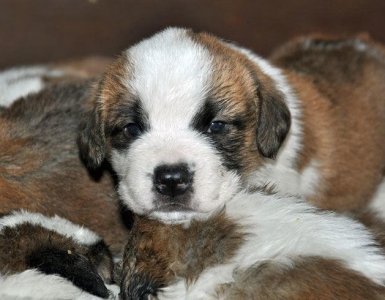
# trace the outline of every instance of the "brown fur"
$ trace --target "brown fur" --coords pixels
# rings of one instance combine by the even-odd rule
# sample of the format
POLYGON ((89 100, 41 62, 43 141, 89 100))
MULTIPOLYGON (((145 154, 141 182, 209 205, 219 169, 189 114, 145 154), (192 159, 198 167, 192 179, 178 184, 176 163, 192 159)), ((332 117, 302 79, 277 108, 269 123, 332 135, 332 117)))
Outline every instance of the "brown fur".
POLYGON ((197 279, 202 271, 211 266, 227 262, 233 255, 243 242, 244 235, 241 231, 241 228, 222 214, 203 222, 193 221, 189 227, 185 228, 181 225, 168 225, 141 217, 137 217, 133 228, 130 233, 123 260, 122 291, 127 291, 129 285, 133 276, 144 276, 148 282, 150 282, 158 287, 170 285, 178 277, 186 278, 190 283, 197 279))
POLYGON ((293 267, 284 267, 273 262, 267 262, 256 267, 243 271, 237 272, 234 277, 235 282, 221 286, 218 290, 219 296, 226 300, 245 299, 263 300, 272 299, 302 300, 357 299, 385 299, 385 291, 384 287, 379 286, 357 273, 347 269, 337 261, 330 260, 317 257, 298 258, 293 267))
POLYGON ((79 59, 75 59, 61 62, 53 64, 51 68, 62 70, 69 77, 78 78, 82 78, 86 79, 91 77, 95 77, 101 75, 112 62, 113 61, 110 57, 96 56, 92 56, 79 59))
POLYGON ((372 196, 378 184, 382 180, 385 167, 385 97, 381 96, 385 94, 385 53, 381 47, 368 40, 356 39, 350 39, 341 40, 337 39, 313 37, 294 41, 277 50, 272 57, 272 61, 280 67, 286 69, 289 81, 294 87, 300 100, 303 111, 304 137, 304 143, 298 168, 303 168, 310 159, 314 159, 320 163, 321 183, 311 201, 321 208, 336 209, 341 211, 358 209, 364 206, 372 196), (354 43, 363 43, 369 48, 361 53, 354 48, 354 43), (303 45, 309 40, 310 46, 305 50, 303 45))

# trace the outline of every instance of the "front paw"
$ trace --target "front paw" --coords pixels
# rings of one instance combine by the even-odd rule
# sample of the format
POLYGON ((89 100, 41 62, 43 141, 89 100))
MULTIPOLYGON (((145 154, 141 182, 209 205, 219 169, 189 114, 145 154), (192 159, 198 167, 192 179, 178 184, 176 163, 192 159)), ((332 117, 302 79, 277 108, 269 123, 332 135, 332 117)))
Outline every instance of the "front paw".
POLYGON ((87 292, 102 298, 109 298, 109 292, 103 280, 90 260, 86 257, 80 254, 55 248, 44 248, 35 251, 28 256, 27 263, 30 268, 35 268, 46 274, 56 274, 68 279, 75 285, 87 292))
POLYGON ((157 291, 163 286, 145 275, 136 273, 137 274, 127 274, 123 279, 121 283, 121 293, 120 295, 123 300, 145 300, 156 299, 157 291))

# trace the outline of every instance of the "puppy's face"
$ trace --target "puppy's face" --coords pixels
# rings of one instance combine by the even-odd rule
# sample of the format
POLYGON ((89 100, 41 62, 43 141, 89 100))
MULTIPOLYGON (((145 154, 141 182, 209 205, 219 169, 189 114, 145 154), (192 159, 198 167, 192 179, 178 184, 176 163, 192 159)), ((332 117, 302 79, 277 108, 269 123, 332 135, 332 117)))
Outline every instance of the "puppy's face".
POLYGON ((273 80, 263 73, 258 66, 234 48, 207 34, 197 34, 181 29, 168 29, 128 49, 108 70, 100 84, 96 98, 95 109, 83 129, 79 139, 81 152, 84 158, 94 165, 99 165, 106 154, 119 177, 119 193, 124 202, 136 213, 148 215, 166 222, 182 222, 195 217, 205 217, 221 208, 236 190, 238 179, 257 168, 265 157, 274 158, 290 126, 290 116, 281 94, 275 87, 273 80))

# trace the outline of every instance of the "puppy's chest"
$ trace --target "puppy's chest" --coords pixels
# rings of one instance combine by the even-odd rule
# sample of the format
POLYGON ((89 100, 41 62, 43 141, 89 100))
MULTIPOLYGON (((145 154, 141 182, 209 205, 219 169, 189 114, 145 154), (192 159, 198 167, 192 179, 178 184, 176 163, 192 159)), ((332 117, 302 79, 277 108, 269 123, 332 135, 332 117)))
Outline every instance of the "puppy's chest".
POLYGON ((203 222, 193 222, 187 229, 179 225, 165 225, 156 221, 143 219, 139 220, 131 233, 124 258, 123 269, 124 276, 128 277, 139 274, 153 282, 156 282, 156 287, 167 286, 174 282, 178 277, 186 279, 188 283, 196 280, 204 270, 212 266, 223 264, 229 262, 235 255, 241 247, 245 237, 240 226, 221 215, 220 215, 203 222))
POLYGON ((182 233, 181 238, 181 250, 179 256, 180 265, 179 272, 183 277, 192 280, 196 279, 205 269, 209 267, 226 263, 231 260, 241 247, 244 241, 244 235, 238 225, 227 219, 218 216, 212 220, 203 223, 206 224, 193 223, 189 229, 182 233))

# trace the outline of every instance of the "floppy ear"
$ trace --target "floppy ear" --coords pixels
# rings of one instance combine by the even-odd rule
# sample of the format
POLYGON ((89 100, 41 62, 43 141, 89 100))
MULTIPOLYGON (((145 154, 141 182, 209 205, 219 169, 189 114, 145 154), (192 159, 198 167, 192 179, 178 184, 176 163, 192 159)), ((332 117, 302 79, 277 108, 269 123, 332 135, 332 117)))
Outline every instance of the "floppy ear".
POLYGON ((287 106, 283 99, 283 96, 277 91, 268 91, 262 87, 258 90, 259 102, 259 115, 257 127, 257 145, 261 154, 266 157, 272 159, 276 157, 281 145, 285 139, 290 128, 291 122, 291 117, 287 106))
POLYGON ((100 167, 105 157, 106 153, 106 139, 103 125, 100 117, 100 113, 97 107, 96 107, 90 111, 86 112, 83 119, 82 119, 79 127, 78 144, 81 159, 85 162, 87 166, 94 169, 100 167))

